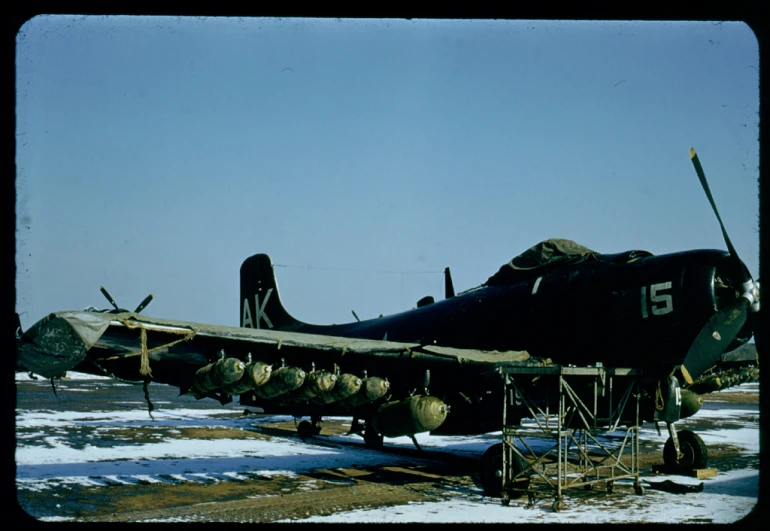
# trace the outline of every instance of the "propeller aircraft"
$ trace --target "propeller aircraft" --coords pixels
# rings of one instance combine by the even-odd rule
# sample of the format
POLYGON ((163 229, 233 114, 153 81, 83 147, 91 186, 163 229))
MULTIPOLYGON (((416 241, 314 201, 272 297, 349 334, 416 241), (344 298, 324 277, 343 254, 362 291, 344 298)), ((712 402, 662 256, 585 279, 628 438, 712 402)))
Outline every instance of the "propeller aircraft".
MULTIPOLYGON (((726 354, 754 339, 759 349, 759 280, 754 280, 729 239, 694 148, 689 155, 718 221, 728 250, 693 250, 661 255, 639 250, 604 255, 569 240, 553 239, 538 243, 506 264, 480 286, 455 294, 449 270, 445 270, 445 299, 422 298, 412 310, 367 320, 335 325, 312 325, 291 317, 281 301, 271 259, 264 253, 246 258, 240 269, 239 326, 218 326, 149 317, 139 314, 154 297, 150 295, 132 312, 120 308, 104 288, 100 289, 114 309, 53 312, 22 333, 17 327, 17 369, 54 379, 69 370, 104 375, 145 384, 156 382, 179 387, 181 394, 214 398, 225 404, 238 395, 242 404, 261 408, 264 412, 310 418, 299 423, 298 430, 303 438, 319 433, 322 416, 353 416, 351 431, 363 436, 366 446, 381 447, 385 437, 412 436, 423 433, 460 435, 500 431, 503 420, 501 367, 539 367, 551 364, 579 366, 631 367, 643 373, 640 409, 644 422, 666 423, 670 436, 663 458, 672 466, 701 468, 708 459, 703 441, 691 431, 677 433, 675 423, 699 411, 709 371, 726 354)), ((486 478, 487 493, 497 493, 500 479, 486 478)), ((758 369, 745 377, 758 377, 758 369)))

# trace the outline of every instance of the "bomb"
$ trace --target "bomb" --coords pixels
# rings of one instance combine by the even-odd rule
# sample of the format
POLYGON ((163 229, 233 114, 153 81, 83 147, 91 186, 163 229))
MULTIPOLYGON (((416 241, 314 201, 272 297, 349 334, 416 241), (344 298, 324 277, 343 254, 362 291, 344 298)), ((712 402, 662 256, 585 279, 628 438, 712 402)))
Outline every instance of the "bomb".
POLYGON ((331 391, 336 384, 337 378, 332 372, 322 370, 314 371, 307 374, 304 384, 300 388, 293 391, 285 396, 281 397, 282 403, 292 403, 304 400, 308 400, 321 394, 322 393, 331 391))
POLYGON ((338 376, 336 382, 331 390, 327 392, 322 392, 311 399, 311 402, 321 405, 329 404, 350 397, 358 392, 361 388, 362 384, 362 380, 358 377, 352 374, 343 374, 338 376))
POLYGON ((301 387, 305 381, 306 373, 298 367, 282 367, 273 371, 268 382, 261 386, 254 389, 253 392, 255 396, 264 399, 271 399, 291 392, 301 387))
POLYGON ((686 418, 692 416, 700 410, 703 404, 703 396, 688 389, 683 389, 681 392, 681 403, 680 414, 681 418, 686 418))
POLYGON ((197 390, 204 393, 220 389, 226 385, 237 382, 243 375, 245 365, 241 360, 234 358, 222 358, 213 363, 205 366, 197 370, 194 379, 194 385, 197 390))
POLYGON ((239 395, 263 385, 269 381, 272 371, 272 367, 266 363, 258 361, 246 364, 242 377, 237 382, 224 386, 224 391, 231 395, 239 395))
POLYGON ((350 409, 354 409, 365 404, 371 403, 385 396, 390 387, 390 383, 385 379, 377 377, 370 377, 364 379, 357 393, 340 401, 339 404, 344 407, 350 409))
POLYGON ((410 436, 419 433, 435 430, 445 421, 448 411, 446 404, 436 397, 430 396, 413 396, 402 401, 390 402, 380 407, 373 418, 373 427, 376 432, 386 437, 410 436))

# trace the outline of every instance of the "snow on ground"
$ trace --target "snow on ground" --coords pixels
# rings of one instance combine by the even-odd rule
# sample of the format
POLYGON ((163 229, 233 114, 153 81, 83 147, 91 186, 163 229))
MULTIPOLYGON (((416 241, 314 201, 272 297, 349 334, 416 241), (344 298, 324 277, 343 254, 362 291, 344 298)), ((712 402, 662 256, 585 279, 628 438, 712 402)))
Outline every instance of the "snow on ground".
MULTIPOLYGON (((732 523, 747 515, 757 502, 758 471, 738 471, 723 474, 709 481, 703 492, 697 494, 675 495, 659 491, 648 490, 643 496, 628 494, 621 498, 598 496, 571 502, 568 494, 565 498, 565 507, 559 512, 553 512, 548 504, 538 504, 532 509, 527 509, 522 501, 512 501, 511 506, 503 506, 499 501, 488 498, 469 498, 427 503, 412 503, 402 506, 370 510, 358 510, 326 516, 315 516, 299 521, 318 523, 366 523, 370 522, 397 523, 429 522, 436 523, 586 523, 664 523, 695 522, 732 523)), ((670 479, 684 483, 679 477, 670 479)), ((667 478, 660 477, 656 482, 667 478)))
POLYGON ((719 397, 720 394, 737 392, 740 393, 755 393, 759 391, 759 382, 751 382, 749 383, 745 383, 738 386, 732 387, 711 393, 710 397, 712 398, 719 397))
MULTIPOLYGON (((288 474, 320 468, 331 468, 351 465, 351 451, 356 452, 354 461, 359 466, 377 465, 390 460, 395 464, 405 462, 403 457, 385 455, 381 452, 364 448, 361 438, 355 435, 328 437, 327 441, 360 441, 361 448, 333 448, 309 445, 296 438, 273 438, 269 441, 254 439, 192 439, 170 438, 152 442, 114 446, 97 446, 97 441, 77 449, 71 445, 67 432, 62 430, 61 435, 47 436, 42 439, 43 444, 30 445, 27 441, 33 435, 39 438, 44 431, 35 431, 18 438, 16 453, 18 488, 42 489, 51 482, 94 485, 93 476, 117 475, 130 481, 138 474, 146 474, 150 466, 154 475, 178 475, 185 480, 189 474, 207 473, 217 475, 252 472, 257 466, 262 473, 283 473, 288 474)), ((19 428, 80 428, 95 427, 126 431, 126 435, 143 427, 163 428, 186 427, 248 427, 255 424, 287 419, 291 417, 239 418, 224 418, 221 410, 195 410, 179 409, 170 414, 154 412, 155 422, 148 422, 147 413, 142 411, 72 412, 36 412, 22 413, 17 421, 19 428)), ((417 439, 426 449, 452 447, 460 453, 477 454, 495 442, 495 438, 466 440, 456 437, 431 437, 427 434, 418 434, 417 439)), ((412 447, 413 443, 407 436, 387 440, 387 444, 412 447)))
MULTIPOLYGON (((163 429, 168 435, 190 427, 248 428, 259 422, 276 421, 276 417, 234 417, 233 412, 212 405, 212 409, 168 409, 154 412, 152 420, 145 410, 116 410, 114 404, 105 403, 103 411, 76 412, 17 409, 16 488, 38 490, 69 483, 93 486, 156 480, 161 474, 182 481, 227 481, 239 476, 286 474, 292 475, 319 468, 358 467, 415 462, 413 457, 408 458, 365 448, 359 436, 338 435, 325 438, 329 446, 307 444, 296 438, 191 439, 162 437, 131 441, 140 430, 163 429), (359 447, 335 446, 335 441, 360 441, 359 447), (73 433, 79 434, 77 445, 73 440, 73 433)), ((522 500, 514 500, 508 508, 496 499, 483 496, 481 490, 453 494, 455 499, 370 510, 361 510, 309 518, 301 522, 577 522, 592 523, 619 522, 734 522, 747 515, 758 502, 759 470, 748 468, 721 471, 716 478, 705 479, 703 492, 678 495, 647 488, 645 496, 623 495, 621 511, 617 495, 572 499, 567 491, 564 510, 554 513, 548 503, 527 510, 522 500)), ((708 421, 710 428, 697 430, 706 443, 733 445, 746 456, 759 458, 758 409, 703 409, 697 416, 698 422, 708 421)), ((417 435, 417 440, 427 453, 435 449, 479 457, 487 447, 500 441, 500 432, 478 436, 460 437, 417 435)), ((662 445, 666 436, 659 437, 653 427, 640 428, 640 438, 662 445)), ((679 476, 656 476, 648 482, 670 479, 678 483, 697 483, 701 481, 679 476)), ((410 437, 386 439, 386 445, 414 447, 410 437)), ((551 448, 555 442, 545 439, 527 441, 537 451, 551 448)), ((99 378, 70 372, 70 382, 99 378)), ((744 384, 741 391, 758 392, 757 384, 744 384)), ((618 431, 609 438, 622 436, 618 431)), ((16 375, 19 381, 29 377, 16 375)), ((688 419, 679 428, 687 427, 688 419)))
MULTIPOLYGON (((77 372, 67 372, 65 376, 66 380, 78 381, 85 380, 100 380, 113 381, 113 379, 109 377, 77 372)), ((15 372, 15 381, 32 381, 36 378, 30 378, 27 372, 15 372)), ((36 376, 37 381, 46 381, 42 376, 36 376)))

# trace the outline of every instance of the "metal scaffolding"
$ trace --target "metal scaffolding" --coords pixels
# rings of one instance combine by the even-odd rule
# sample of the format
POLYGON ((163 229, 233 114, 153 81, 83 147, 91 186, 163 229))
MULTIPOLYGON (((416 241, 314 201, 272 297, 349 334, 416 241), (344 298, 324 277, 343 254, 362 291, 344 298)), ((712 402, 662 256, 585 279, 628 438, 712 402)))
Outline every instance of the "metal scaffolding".
POLYGON ((596 484, 603 483, 608 494, 613 492, 614 481, 622 479, 634 478, 634 489, 637 494, 644 494, 639 475, 639 389, 636 369, 606 368, 599 365, 595 367, 568 367, 558 366, 530 368, 500 368, 504 381, 504 394, 502 442, 502 502, 507 506, 511 499, 527 494, 527 506, 533 508, 537 494, 551 492, 554 496, 553 510, 558 512, 563 506, 563 493, 565 489, 583 488, 591 491, 596 484), (548 393, 552 385, 558 399, 558 414, 551 414, 548 404, 552 402, 546 397, 544 409, 528 396, 523 387, 517 384, 516 380, 531 376, 540 377, 539 387, 548 393), (557 443, 548 450, 537 454, 523 438, 534 434, 556 436, 557 443), (535 425, 523 426, 518 420, 509 423, 509 408, 526 406, 535 425), (600 432, 611 433, 619 429, 622 420, 625 433, 614 441, 600 441, 596 436, 600 432), (517 440, 527 450, 526 456, 516 445, 517 440), (621 459, 628 450, 631 459, 624 463, 621 459), (577 386, 582 392, 582 397, 574 390, 577 386))

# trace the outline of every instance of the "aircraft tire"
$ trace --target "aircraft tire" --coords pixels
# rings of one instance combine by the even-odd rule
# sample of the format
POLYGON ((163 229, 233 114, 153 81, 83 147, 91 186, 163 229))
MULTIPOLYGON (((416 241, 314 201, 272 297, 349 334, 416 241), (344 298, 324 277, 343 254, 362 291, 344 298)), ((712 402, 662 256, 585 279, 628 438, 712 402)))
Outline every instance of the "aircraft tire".
POLYGON ((317 433, 315 429, 312 424, 308 421, 301 421, 297 427, 297 432, 301 439, 305 439, 311 437, 317 433))
POLYGON ((502 461, 503 443, 496 443, 488 448, 484 453, 481 460, 481 480, 482 486, 486 495, 492 497, 501 497, 502 493, 502 461))
MULTIPOLYGON (((503 497, 502 473, 503 459, 503 443, 496 443, 488 448, 482 456, 481 465, 481 483, 486 495, 492 497, 503 497)), ((512 476, 514 476, 527 467, 527 463, 519 456, 513 453, 512 476)), ((512 490, 505 493, 509 499, 521 497, 524 493, 523 491, 512 490)), ((529 487, 529 479, 524 482, 519 482, 517 488, 525 489, 529 487)))
POLYGON ((677 431, 677 436, 679 441, 680 449, 684 455, 681 461, 677 464, 673 440, 669 437, 664 446, 663 454, 664 464, 668 467, 677 470, 690 470, 706 468, 708 463, 708 451, 706 446, 702 439, 695 433, 689 430, 677 431))

